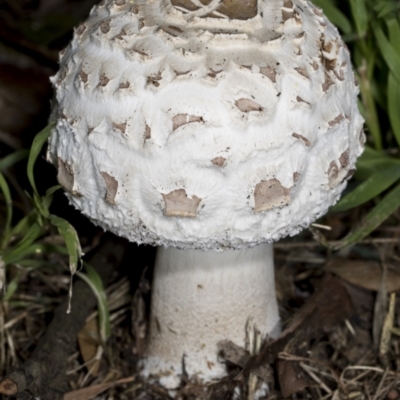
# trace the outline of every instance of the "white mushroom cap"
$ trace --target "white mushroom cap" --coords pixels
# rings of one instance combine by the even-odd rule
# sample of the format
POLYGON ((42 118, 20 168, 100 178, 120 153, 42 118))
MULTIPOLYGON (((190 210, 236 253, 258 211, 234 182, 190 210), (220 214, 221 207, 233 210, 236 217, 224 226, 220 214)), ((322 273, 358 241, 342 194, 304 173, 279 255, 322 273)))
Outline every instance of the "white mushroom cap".
POLYGON ((185 8, 186 0, 143 0, 131 2, 123 0, 106 0, 92 10, 89 19, 76 30, 72 43, 61 56, 61 69, 53 79, 57 102, 52 118, 57 122, 50 139, 48 157, 58 168, 58 178, 73 205, 102 227, 135 242, 178 247, 212 249, 241 248, 294 235, 326 212, 338 199, 363 148, 363 120, 357 108, 358 89, 354 81, 349 53, 336 30, 316 7, 306 0, 258 1, 258 14, 247 20, 227 18, 218 2, 212 1, 209 6, 185 8))

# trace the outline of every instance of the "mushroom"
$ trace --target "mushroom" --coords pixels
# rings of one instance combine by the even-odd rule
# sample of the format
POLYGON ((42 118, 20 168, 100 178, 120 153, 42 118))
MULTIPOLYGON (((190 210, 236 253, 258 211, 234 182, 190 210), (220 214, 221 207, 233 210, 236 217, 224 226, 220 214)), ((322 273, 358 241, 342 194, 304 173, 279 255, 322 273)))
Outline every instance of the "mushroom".
POLYGON ((59 168, 59 179, 71 203, 98 225, 132 241, 158 246, 154 276, 149 341, 142 373, 157 378, 164 387, 176 388, 184 371, 189 378, 208 382, 226 375, 225 365, 218 357, 218 344, 226 338, 244 347, 246 322, 251 319, 265 338, 278 336, 280 329, 279 315, 275 296, 272 242, 296 234, 326 212, 338 199, 362 150, 359 134, 364 122, 357 108, 358 89, 355 84, 349 54, 336 29, 316 7, 306 0, 223 0, 105 0, 93 9, 87 21, 77 30, 71 43, 60 59, 60 71, 52 80, 57 92, 52 117, 57 123, 49 140, 48 159, 59 168))

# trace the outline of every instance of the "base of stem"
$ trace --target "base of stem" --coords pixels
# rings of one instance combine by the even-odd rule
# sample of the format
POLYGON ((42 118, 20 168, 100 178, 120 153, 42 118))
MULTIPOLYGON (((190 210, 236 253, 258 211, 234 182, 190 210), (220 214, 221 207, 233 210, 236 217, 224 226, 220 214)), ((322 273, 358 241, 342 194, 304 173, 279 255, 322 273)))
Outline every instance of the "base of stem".
POLYGON ((230 250, 220 253, 212 251, 192 250, 179 250, 172 248, 159 248, 156 260, 152 293, 152 302, 149 338, 147 356, 143 363, 142 375, 146 377, 153 376, 160 384, 169 389, 178 387, 183 373, 193 380, 205 383, 220 379, 226 375, 226 366, 218 354, 218 343, 228 339, 246 349, 246 328, 249 320, 261 333, 262 337, 276 337, 280 331, 279 316, 275 293, 273 257, 272 245, 264 244, 245 250, 230 250))

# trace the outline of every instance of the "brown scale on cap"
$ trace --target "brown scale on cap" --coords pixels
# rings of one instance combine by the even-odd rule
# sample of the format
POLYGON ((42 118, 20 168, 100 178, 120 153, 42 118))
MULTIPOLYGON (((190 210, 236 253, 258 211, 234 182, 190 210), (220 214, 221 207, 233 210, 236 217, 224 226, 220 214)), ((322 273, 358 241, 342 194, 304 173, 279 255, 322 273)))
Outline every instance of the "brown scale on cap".
POLYGON ((340 71, 335 70, 333 71, 335 75, 338 80, 343 81, 345 80, 344 72, 343 69, 338 70, 340 71))
POLYGON ((78 28, 75 29, 75 33, 79 36, 80 36, 84 33, 86 29, 86 25, 85 24, 81 24, 78 28))
POLYGON ((324 15, 322 11, 322 9, 318 8, 314 6, 315 7, 312 7, 314 14, 315 14, 320 17, 323 17, 324 15))
POLYGON ((306 69, 304 68, 299 68, 299 67, 294 69, 301 75, 308 79, 310 79, 310 77, 306 69))
POLYGON ((174 131, 180 127, 187 124, 195 122, 204 122, 202 117, 198 116, 191 116, 187 114, 178 114, 173 117, 173 129, 174 131))
POLYGON ((145 140, 147 140, 151 138, 151 130, 150 126, 146 124, 145 131, 145 140))
POLYGON ((126 0, 115 0, 115 5, 120 6, 124 5, 126 4, 126 0))
POLYGON ((126 81, 127 82, 123 82, 119 84, 119 89, 128 89, 130 86, 130 82, 126 81))
POLYGON ((159 81, 162 79, 162 75, 160 70, 157 74, 152 75, 148 77, 147 81, 147 85, 151 84, 155 86, 155 87, 159 87, 160 85, 159 81))
MULTIPOLYGON (((236 19, 245 20, 253 18, 257 15, 257 0, 223 0, 219 6, 216 11, 232 19, 236 19)), ((194 11, 199 10, 197 6, 193 4, 191 0, 171 0, 171 5, 185 9, 189 11, 194 11)), ((210 4, 212 0, 201 0, 201 3, 205 5, 205 6, 210 4)), ((213 14, 212 16, 214 17, 217 15, 213 14)), ((205 17, 209 17, 212 15, 208 15, 205 17)))
POLYGON ((256 111, 260 112, 263 111, 263 107, 257 103, 252 100, 243 98, 244 99, 240 99, 235 102, 236 107, 241 111, 247 113, 252 111, 256 111))
MULTIPOLYGON (((341 170, 345 170, 349 167, 350 163, 350 149, 348 149, 340 155, 339 160, 340 168, 335 160, 331 162, 327 172, 328 176, 329 183, 329 187, 332 188, 338 184, 339 182, 338 177, 339 179, 339 174, 341 170)), ((340 181, 342 181, 351 177, 353 172, 354 171, 349 171, 349 173, 340 181)))
POLYGON ((340 170, 336 162, 337 161, 332 161, 328 169, 327 174, 328 174, 329 186, 331 188, 335 186, 336 186, 337 181, 339 174, 339 170, 340 170))
POLYGON ((339 158, 339 161, 342 169, 346 169, 350 164, 350 150, 349 148, 344 152, 343 152, 339 158))
POLYGON ((193 218, 197 216, 197 212, 201 199, 196 196, 188 197, 184 189, 179 189, 174 191, 167 194, 162 194, 165 204, 164 215, 168 216, 185 217, 189 217, 193 218))
POLYGON ((221 70, 215 71, 211 69, 210 68, 208 75, 209 77, 214 78, 220 73, 223 71, 221 70))
POLYGON ((64 189, 72 194, 78 194, 73 190, 74 182, 74 175, 73 170, 71 165, 64 161, 59 157, 58 158, 58 170, 57 179, 60 184, 64 189))
POLYGON ((149 55, 142 49, 140 49, 134 48, 132 51, 140 55, 145 57, 149 57, 149 55))
POLYGON ((334 83, 331 77, 327 74, 325 74, 325 80, 323 84, 322 83, 322 88, 324 92, 327 92, 329 89, 334 83))
POLYGON ((297 103, 298 102, 302 102, 308 105, 309 105, 311 104, 299 96, 296 96, 297 103))
POLYGON ((276 69, 275 69, 271 67, 268 66, 260 68, 260 73, 266 76, 274 83, 276 83, 276 77, 277 73, 276 69))
POLYGON ((255 204, 254 211, 259 212, 266 211, 278 207, 282 207, 289 204, 291 200, 290 193, 290 189, 283 187, 279 180, 274 178, 267 181, 263 180, 255 186, 254 195, 255 204))
POLYGON ((116 39, 123 40, 123 37, 127 35, 126 31, 124 30, 126 29, 122 29, 118 35, 117 34, 116 39))
POLYGON ((68 71, 68 67, 67 66, 63 68, 60 72, 58 76, 58 77, 56 84, 59 85, 60 85, 67 75, 68 71))
POLYGON ((110 24, 111 20, 109 19, 105 21, 103 21, 100 25, 100 29, 103 34, 105 34, 109 32, 110 30, 110 24))
POLYGON ((295 133, 293 133, 292 136, 293 137, 302 141, 305 145, 305 146, 309 147, 311 144, 309 140, 305 137, 299 134, 295 133))
POLYGON ((124 134, 125 134, 127 126, 127 125, 126 121, 125 123, 117 124, 119 123, 113 123, 113 128, 119 130, 124 134))
POLYGON ((115 198, 117 193, 118 187, 118 181, 112 176, 106 172, 101 172, 101 174, 105 182, 106 186, 106 191, 105 198, 104 198, 106 202, 112 205, 116 205, 115 198))
POLYGON ((226 161, 226 158, 222 157, 217 157, 212 160, 211 159, 212 164, 217 165, 215 166, 223 167, 226 161))
POLYGON ((340 114, 328 123, 330 127, 332 127, 338 124, 343 120, 346 118, 341 114, 340 114))
POLYGON ((166 33, 175 37, 179 36, 179 34, 183 33, 183 30, 178 27, 170 25, 171 26, 164 26, 163 29, 166 33))
POLYGON ((102 74, 99 81, 99 85, 100 87, 104 87, 109 83, 110 79, 104 74, 102 74))
POLYGON ((284 22, 292 18, 294 13, 294 9, 288 10, 283 9, 282 12, 282 22, 284 22))
MULTIPOLYGON (((337 61, 336 58, 330 59, 326 58, 321 52, 321 55, 322 61, 327 71, 332 71, 335 69, 337 61)), ((327 53, 331 53, 333 46, 332 42, 326 42, 325 39, 324 35, 322 35, 320 41, 322 50, 327 53)))
POLYGON ((359 141, 362 147, 364 147, 366 142, 366 136, 364 132, 364 127, 362 127, 359 134, 359 141))
POLYGON ((83 69, 82 69, 79 74, 79 76, 82 82, 85 84, 88 82, 88 74, 83 71, 83 69))

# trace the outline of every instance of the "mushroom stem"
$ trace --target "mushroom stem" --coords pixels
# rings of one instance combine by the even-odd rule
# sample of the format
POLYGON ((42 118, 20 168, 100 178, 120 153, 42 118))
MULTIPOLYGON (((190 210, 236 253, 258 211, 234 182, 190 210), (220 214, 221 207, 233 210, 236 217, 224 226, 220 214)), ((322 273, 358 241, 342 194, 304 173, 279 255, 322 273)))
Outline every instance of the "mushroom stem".
POLYGON ((196 378, 203 382, 208 382, 226 375, 225 364, 218 359, 218 343, 224 340, 230 340, 240 346, 245 347, 247 321, 250 319, 261 332, 264 337, 277 337, 280 329, 278 308, 275 294, 273 252, 272 244, 263 244, 255 247, 242 250, 229 250, 222 252, 195 250, 180 250, 173 248, 159 248, 156 259, 152 295, 150 331, 147 356, 143 363, 144 368, 142 372, 145 377, 152 375, 165 387, 172 389, 178 386, 183 372, 190 378, 196 378))

